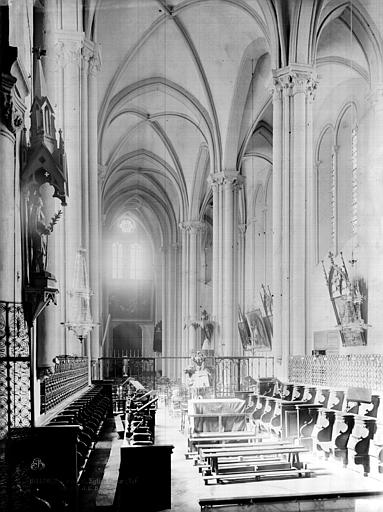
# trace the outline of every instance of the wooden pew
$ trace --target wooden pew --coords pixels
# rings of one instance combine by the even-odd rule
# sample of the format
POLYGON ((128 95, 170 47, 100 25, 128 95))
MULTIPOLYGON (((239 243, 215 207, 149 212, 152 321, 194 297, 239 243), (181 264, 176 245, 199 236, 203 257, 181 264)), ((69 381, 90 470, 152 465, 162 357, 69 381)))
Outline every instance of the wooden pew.
POLYGON ((331 454, 342 461, 345 467, 351 462, 363 466, 363 472, 366 476, 370 470, 369 446, 376 429, 376 418, 380 401, 378 395, 372 395, 368 390, 360 388, 349 388, 346 392, 339 390, 330 392, 328 404, 333 409, 325 409, 318 414, 317 429, 313 431, 313 436, 316 436, 317 443, 316 447, 324 452, 327 459, 331 454), (331 396, 337 396, 339 400, 331 400, 331 396))
POLYGON ((7 442, 6 456, 12 471, 20 471, 26 476, 25 487, 30 490, 32 509, 42 503, 46 502, 46 510, 64 510, 73 511, 77 510, 78 485, 105 418, 111 413, 111 396, 103 386, 93 386, 55 415, 43 426, 22 429, 16 428, 9 432, 9 438, 7 442))
POLYGON ((303 467, 298 454, 309 451, 301 446, 292 446, 272 447, 262 449, 231 450, 205 451, 201 450, 201 454, 208 462, 209 466, 203 470, 203 478, 206 485, 215 480, 217 484, 222 481, 231 480, 239 480, 251 478, 257 480, 261 478, 273 478, 277 476, 310 476, 313 471, 303 467))
POLYGON ((246 441, 250 443, 255 442, 257 438, 255 432, 243 431, 235 431, 231 432, 205 432, 195 433, 189 434, 188 439, 188 453, 184 455, 188 458, 196 453, 195 448, 196 444, 208 443, 233 442, 240 442, 246 441))

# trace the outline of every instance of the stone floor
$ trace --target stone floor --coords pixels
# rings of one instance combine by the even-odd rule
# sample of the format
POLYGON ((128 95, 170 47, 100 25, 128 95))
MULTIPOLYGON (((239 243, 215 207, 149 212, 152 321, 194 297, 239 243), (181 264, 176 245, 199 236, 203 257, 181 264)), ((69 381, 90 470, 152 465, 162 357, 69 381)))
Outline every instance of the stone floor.
MULTIPOLYGON (((311 455, 306 461, 310 467, 316 469, 316 474, 310 478, 292 478, 281 480, 265 480, 257 482, 232 483, 224 485, 204 485, 202 478, 192 461, 185 458, 186 446, 186 436, 180 432, 180 417, 171 416, 165 408, 159 408, 156 418, 156 444, 172 444, 174 448, 172 456, 172 465, 171 494, 172 512, 200 512, 199 498, 218 497, 291 496, 291 501, 277 504, 240 506, 236 505, 212 509, 224 512, 252 511, 263 512, 279 511, 292 512, 327 510, 362 512, 383 512, 383 497, 329 499, 323 499, 331 494, 357 491, 383 492, 383 481, 369 477, 367 478, 354 470, 344 469, 336 463, 329 463, 314 459, 311 455), (296 496, 310 493, 316 495, 316 499, 302 502, 296 496), (317 498, 317 494, 323 494, 322 500, 317 498)), ((97 445, 91 463, 82 483, 81 501, 80 510, 86 512, 111 510, 118 477, 119 459, 119 452, 122 442, 113 430, 113 425, 109 422, 102 440, 97 445)), ((147 512, 141 507, 133 506, 128 512, 147 512)))

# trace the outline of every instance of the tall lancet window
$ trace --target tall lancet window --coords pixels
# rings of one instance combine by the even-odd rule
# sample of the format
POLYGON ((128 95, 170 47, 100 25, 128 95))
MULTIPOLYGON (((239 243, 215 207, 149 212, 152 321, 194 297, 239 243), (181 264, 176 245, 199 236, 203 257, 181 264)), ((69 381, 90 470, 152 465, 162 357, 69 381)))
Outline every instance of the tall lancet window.
POLYGON ((336 169, 335 162, 334 134, 332 128, 328 127, 321 136, 318 149, 316 166, 317 174, 316 178, 317 180, 317 261, 323 259, 329 252, 334 250, 335 225, 336 211, 335 176, 336 169))
POLYGON ((338 251, 343 249, 348 240, 354 235, 356 226, 357 188, 357 150, 356 146, 357 142, 356 131, 356 115, 354 107, 351 104, 343 113, 338 124, 337 139, 337 247, 338 251))
POLYGON ((121 243, 117 242, 116 242, 112 244, 112 278, 115 279, 122 279, 123 277, 123 248, 121 243))
POLYGON ((134 243, 129 246, 129 278, 135 280, 141 280, 146 278, 146 260, 145 253, 144 249, 142 245, 138 243, 134 243))

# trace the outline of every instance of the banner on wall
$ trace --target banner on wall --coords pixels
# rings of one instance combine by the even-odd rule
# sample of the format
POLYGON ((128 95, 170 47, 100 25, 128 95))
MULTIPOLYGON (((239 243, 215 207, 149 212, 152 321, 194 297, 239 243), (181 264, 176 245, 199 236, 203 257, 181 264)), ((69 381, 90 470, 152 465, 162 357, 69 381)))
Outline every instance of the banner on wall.
POLYGON ((162 352, 162 321, 159 321, 155 326, 154 330, 153 345, 153 351, 156 352, 162 352))

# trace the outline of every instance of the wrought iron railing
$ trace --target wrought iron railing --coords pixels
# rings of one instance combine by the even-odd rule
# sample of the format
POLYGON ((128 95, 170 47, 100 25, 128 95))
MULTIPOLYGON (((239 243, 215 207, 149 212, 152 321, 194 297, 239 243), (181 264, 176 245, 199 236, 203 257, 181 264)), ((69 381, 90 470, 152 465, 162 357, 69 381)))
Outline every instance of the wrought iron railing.
MULTIPOLYGON (((113 358, 100 358, 97 365, 93 369, 93 378, 99 380, 107 380, 120 381, 129 376, 135 378, 148 388, 155 388, 159 379, 168 377, 171 382, 188 385, 188 377, 185 371, 192 361, 189 357, 160 357, 155 358, 133 357, 115 357, 113 358)), ((235 391, 245 391, 251 389, 257 379, 264 377, 274 377, 274 358, 270 356, 219 357, 213 356, 208 356, 205 361, 205 367, 209 370, 212 392, 217 396, 232 396, 235 391)))
POLYGON ((214 396, 231 396, 237 391, 247 391, 254 388, 254 382, 261 378, 274 376, 274 358, 270 356, 247 356, 242 357, 214 357, 214 396))
POLYGON ((58 356, 58 362, 55 366, 55 372, 41 381, 40 389, 41 405, 40 410, 41 414, 45 413, 79 391, 87 386, 89 381, 88 376, 88 362, 87 358, 76 357, 72 356, 58 356))
POLYGON ((98 380, 105 380, 122 381, 129 377, 135 378, 139 381, 146 387, 153 389, 155 386, 155 380, 157 368, 155 358, 139 357, 107 357, 99 359, 92 378, 96 378, 98 380))
POLYGON ((289 363, 289 381, 293 383, 303 383, 313 385, 334 387, 338 386, 347 387, 361 387, 369 389, 376 392, 383 392, 383 355, 379 354, 357 354, 353 355, 304 356, 295 356, 290 358, 289 363))
POLYGON ((5 437, 9 429, 15 427, 29 427, 31 423, 31 375, 30 352, 30 335, 24 317, 23 305, 19 303, 0 301, 0 440, 5 437))

